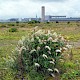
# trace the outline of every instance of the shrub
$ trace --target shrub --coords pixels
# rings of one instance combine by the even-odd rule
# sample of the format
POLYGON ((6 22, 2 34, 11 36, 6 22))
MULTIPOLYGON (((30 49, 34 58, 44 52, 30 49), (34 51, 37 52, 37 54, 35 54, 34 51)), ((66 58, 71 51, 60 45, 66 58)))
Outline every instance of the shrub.
POLYGON ((17 28, 11 28, 10 27, 9 32, 17 32, 18 31, 17 28))
POLYGON ((46 22, 48 24, 51 22, 46 22))
POLYGON ((16 21, 17 25, 19 22, 20 21, 16 21))
POLYGON ((57 20, 56 23, 59 23, 57 20))
POLYGON ((4 28, 5 27, 7 26, 5 24, 1 24, 3 25, 0 25, 0 27, 4 28))
POLYGON ((70 24, 70 22, 67 22, 67 24, 70 24))
POLYGON ((29 21, 28 24, 30 24, 41 23, 39 21, 33 20, 31 21, 29 21))
POLYGON ((16 21, 16 26, 19 26, 19 21, 16 21))
POLYGON ((34 30, 33 34, 29 37, 23 37, 22 40, 21 39, 18 43, 18 47, 16 49, 16 53, 15 57, 16 57, 14 61, 14 69, 17 69, 22 76, 22 77, 24 76, 22 75, 27 73, 28 77, 31 80, 35 79, 36 80, 44 80, 44 77, 47 76, 51 76, 55 77, 57 73, 58 75, 59 73, 59 71, 57 67, 56 67, 59 60, 60 59, 63 52, 65 50, 70 47, 69 46, 69 45, 66 44, 66 40, 60 35, 58 35, 55 31, 54 33, 49 31, 44 31, 40 30, 38 31, 34 30), (37 75, 38 74, 40 75, 37 75))
POLYGON ((15 24, 10 24, 12 23, 8 24, 8 26, 15 26, 15 24))

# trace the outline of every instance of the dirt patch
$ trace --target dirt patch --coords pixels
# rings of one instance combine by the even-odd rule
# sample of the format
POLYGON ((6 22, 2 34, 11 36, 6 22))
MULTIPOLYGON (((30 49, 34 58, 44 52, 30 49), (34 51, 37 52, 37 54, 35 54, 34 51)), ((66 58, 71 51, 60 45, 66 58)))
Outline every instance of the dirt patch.
POLYGON ((70 42, 71 45, 73 45, 73 47, 78 48, 80 49, 80 40, 76 41, 78 42, 70 42))

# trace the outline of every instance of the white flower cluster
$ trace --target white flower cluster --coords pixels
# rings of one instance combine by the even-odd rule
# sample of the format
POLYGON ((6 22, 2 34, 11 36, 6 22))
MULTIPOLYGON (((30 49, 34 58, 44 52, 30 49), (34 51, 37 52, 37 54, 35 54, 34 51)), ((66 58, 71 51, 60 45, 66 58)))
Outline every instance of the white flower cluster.
POLYGON ((72 46, 68 44, 67 43, 66 48, 68 48, 68 49, 72 48, 72 46))
POLYGON ((18 43, 18 45, 22 46, 23 45, 23 41, 21 40, 19 40, 18 43))
POLYGON ((45 46, 45 49, 48 49, 50 52, 51 48, 49 46, 45 46))
POLYGON ((43 54, 42 56, 45 58, 48 58, 47 55, 43 54))
MULTIPOLYGON (((53 72, 53 71, 59 73, 59 70, 56 68, 54 68, 54 70, 50 68, 48 68, 49 73, 50 72, 53 72)), ((52 75, 50 76, 54 77, 56 76, 52 73, 50 74, 52 75)))
POLYGON ((48 67, 48 71, 51 71, 52 73, 53 70, 49 68, 48 67))
POLYGON ((60 71, 56 68, 54 68, 54 72, 55 70, 58 74, 59 72, 60 71))
POLYGON ((55 76, 52 72, 51 75, 52 77, 56 77, 55 76))
POLYGON ((61 53, 61 50, 57 49, 56 52, 57 53, 61 53))
POLYGON ((19 52, 20 55, 23 49, 24 50, 26 51, 27 50, 25 46, 19 46, 21 47, 16 47, 15 50, 19 52))
POLYGON ((53 39, 54 38, 50 37, 49 36, 48 41, 53 41, 53 39))
POLYGON ((40 50, 40 47, 38 45, 37 50, 40 50))
POLYGON ((54 31, 53 35, 56 39, 58 36, 59 35, 55 32, 54 31))
POLYGON ((33 35, 37 36, 45 34, 45 31, 41 30, 38 30, 38 31, 33 34, 33 35))
POLYGON ((69 49, 65 47, 62 48, 63 51, 67 51, 69 49))
POLYGON ((40 64, 39 63, 35 63, 36 68, 37 67, 40 67, 40 64))
POLYGON ((54 61, 50 61, 51 64, 55 64, 54 61))
POLYGON ((46 51, 50 54, 52 53, 50 51, 46 51))
POLYGON ((32 53, 36 51, 36 49, 34 49, 29 52, 32 53))

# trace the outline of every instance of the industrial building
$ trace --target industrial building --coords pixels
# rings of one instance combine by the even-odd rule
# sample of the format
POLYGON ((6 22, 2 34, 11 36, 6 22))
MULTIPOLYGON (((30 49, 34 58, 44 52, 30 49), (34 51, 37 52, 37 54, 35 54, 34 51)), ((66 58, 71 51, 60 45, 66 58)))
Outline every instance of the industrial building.
POLYGON ((58 21, 80 21, 80 17, 76 18, 77 17, 72 17, 60 16, 49 15, 45 15, 45 6, 42 6, 41 13, 42 13, 41 17, 42 15, 41 19, 41 23, 42 22, 46 21, 45 22, 58 21))
POLYGON ((80 18, 76 18, 75 16, 75 18, 71 17, 69 18, 65 16, 52 16, 48 15, 48 17, 46 14, 45 19, 45 21, 49 22, 54 21, 80 21, 80 18))

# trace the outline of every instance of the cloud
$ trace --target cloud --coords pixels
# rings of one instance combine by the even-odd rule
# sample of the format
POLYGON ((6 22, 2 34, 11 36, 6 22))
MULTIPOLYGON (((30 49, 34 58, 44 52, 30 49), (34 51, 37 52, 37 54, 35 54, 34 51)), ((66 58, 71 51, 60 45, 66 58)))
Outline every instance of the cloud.
MULTIPOLYGON (((35 17, 37 16, 35 15, 40 13, 40 9, 39 4, 34 5, 36 4, 34 3, 29 3, 31 2, 27 0, 23 0, 15 1, 9 0, 5 2, 2 2, 0 5, 0 19, 3 18, 14 18, 12 17, 16 18, 15 17, 19 18, 30 17, 35 17), (26 6, 26 4, 27 4, 27 5, 26 6), (36 7, 37 6, 39 7, 36 7)), ((40 15, 39 14, 39 16, 40 16, 40 15)))
POLYGON ((11 18, 16 17, 20 18, 29 17, 36 17, 36 13, 38 17, 41 17, 41 6, 45 6, 46 14, 47 15, 65 15, 70 17, 74 16, 72 17, 76 16, 80 16, 80 7, 79 0, 63 0, 65 1, 61 0, 33 0, 35 1, 31 0, 0 0, 0 20, 2 18, 6 19, 4 18, 9 18, 13 17, 11 18))
POLYGON ((47 2, 45 3, 50 2, 59 2, 68 1, 66 0, 33 0, 35 1, 32 0, 30 1, 36 2, 34 1, 39 2, 47 2))

